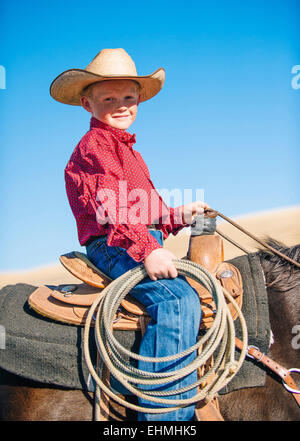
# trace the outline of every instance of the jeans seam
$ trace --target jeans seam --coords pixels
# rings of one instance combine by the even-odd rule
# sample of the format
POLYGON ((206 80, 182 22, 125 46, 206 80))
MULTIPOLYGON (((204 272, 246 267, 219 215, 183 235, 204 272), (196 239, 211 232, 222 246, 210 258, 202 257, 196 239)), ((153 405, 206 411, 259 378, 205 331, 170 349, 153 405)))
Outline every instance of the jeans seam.
POLYGON ((105 252, 108 263, 108 273, 112 272, 111 271, 111 269, 113 262, 113 260, 109 254, 107 248, 108 245, 106 243, 106 246, 104 246, 104 251, 105 249, 104 253, 105 252))
MULTIPOLYGON (((158 284, 162 286, 167 291, 175 298, 177 305, 178 303, 179 317, 181 317, 180 305, 180 301, 179 300, 169 288, 164 285, 158 280, 158 284)), ((177 352, 180 352, 180 349, 182 345, 181 336, 181 332, 179 332, 179 340, 177 352)), ((180 325, 180 321, 179 319, 179 323, 180 325)))
POLYGON ((121 248, 122 247, 116 247, 116 252, 120 255, 124 255, 126 252, 126 250, 121 248))

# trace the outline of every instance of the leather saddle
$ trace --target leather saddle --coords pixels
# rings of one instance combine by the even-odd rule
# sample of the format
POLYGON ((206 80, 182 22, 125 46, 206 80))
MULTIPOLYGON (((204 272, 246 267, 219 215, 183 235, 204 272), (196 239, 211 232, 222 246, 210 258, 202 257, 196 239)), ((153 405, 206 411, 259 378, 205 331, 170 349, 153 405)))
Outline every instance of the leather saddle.
MULTIPOLYGON (((46 317, 57 321, 75 325, 83 326, 90 307, 98 296, 102 293, 104 289, 112 280, 101 271, 87 258, 86 254, 77 251, 73 251, 60 256, 60 262, 71 274, 83 282, 79 284, 52 286, 40 286, 31 294, 28 300, 30 306, 38 313, 46 317)), ((242 301, 242 279, 238 269, 231 264, 223 261, 223 249, 221 236, 211 235, 193 237, 190 243, 188 254, 185 258, 195 261, 209 270, 223 287, 227 289, 241 307, 242 301)), ((144 331, 150 319, 144 306, 128 294, 121 303, 113 322, 113 329, 124 330, 139 330, 144 331)), ((191 279, 186 279, 196 290, 201 298, 202 312, 201 329, 208 329, 212 324, 216 307, 211 295, 203 286, 191 279)), ((234 319, 236 318, 234 309, 228 304, 234 319)))
MULTIPOLYGON (((61 322, 80 326, 84 326, 87 315, 90 308, 94 301, 100 296, 104 289, 112 280, 92 264, 84 253, 74 251, 60 256, 60 261, 65 268, 74 276, 84 282, 79 284, 64 284, 57 286, 40 286, 30 295, 28 301, 31 308, 41 315, 54 320, 61 322)), ((146 312, 145 307, 131 296, 127 295, 123 300, 115 316, 113 323, 113 329, 122 330, 144 330, 150 318, 146 312)))

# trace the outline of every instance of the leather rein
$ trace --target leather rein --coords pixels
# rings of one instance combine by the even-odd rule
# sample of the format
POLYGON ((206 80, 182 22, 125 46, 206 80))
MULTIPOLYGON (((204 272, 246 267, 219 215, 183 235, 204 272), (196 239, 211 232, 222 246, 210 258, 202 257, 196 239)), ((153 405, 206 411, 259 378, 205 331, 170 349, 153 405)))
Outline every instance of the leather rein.
MULTIPOLYGON (((268 357, 255 346, 249 346, 247 349, 247 356, 263 364, 280 377, 284 386, 293 396, 300 407, 300 391, 290 374, 292 372, 300 373, 300 369, 295 368, 287 369, 282 366, 268 357)), ((211 209, 205 210, 205 214, 211 217, 219 216, 260 244, 266 248, 274 254, 276 254, 290 263, 300 268, 300 263, 292 259, 285 255, 255 236, 251 233, 218 211, 211 209)), ((222 236, 247 254, 250 253, 241 246, 217 230, 217 233, 222 236)), ((238 349, 242 350, 242 341, 235 337, 235 344, 238 349)))
MULTIPOLYGON (((274 248, 266 243, 266 242, 258 238, 232 220, 221 213, 213 209, 207 209, 204 213, 206 214, 210 217, 214 217, 219 216, 239 230, 254 240, 259 243, 274 254, 276 254, 290 263, 300 268, 300 263, 292 259, 274 248)), ((245 252, 247 253, 249 252, 245 250, 235 242, 231 240, 230 240, 233 244, 237 246, 245 252)), ((226 236, 222 234, 225 238, 229 240, 226 236)), ((219 230, 217 234, 220 234, 219 230)))

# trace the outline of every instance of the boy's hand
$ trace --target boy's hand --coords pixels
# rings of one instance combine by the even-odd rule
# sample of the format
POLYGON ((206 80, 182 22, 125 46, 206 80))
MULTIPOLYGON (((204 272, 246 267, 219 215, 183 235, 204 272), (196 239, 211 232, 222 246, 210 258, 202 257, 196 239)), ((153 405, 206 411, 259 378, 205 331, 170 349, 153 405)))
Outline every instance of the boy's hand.
POLYGON ((183 221, 187 224, 191 225, 193 223, 195 215, 196 216, 204 213, 204 210, 210 208, 208 204, 204 202, 200 201, 196 201, 189 204, 182 206, 182 213, 183 221))
POLYGON ((157 279, 168 278, 176 278, 178 275, 177 269, 172 261, 173 259, 177 259, 173 253, 168 250, 161 248, 153 250, 145 259, 144 264, 145 268, 151 280, 156 281, 157 279))

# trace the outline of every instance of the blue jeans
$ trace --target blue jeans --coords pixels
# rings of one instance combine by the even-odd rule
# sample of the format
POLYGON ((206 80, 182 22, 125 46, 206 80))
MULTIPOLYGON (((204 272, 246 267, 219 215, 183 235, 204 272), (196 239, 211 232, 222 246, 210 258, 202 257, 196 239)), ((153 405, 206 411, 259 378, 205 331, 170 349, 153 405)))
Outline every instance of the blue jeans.
MULTIPOLYGON (((175 280, 170 278, 153 281, 148 277, 144 279, 130 291, 131 295, 144 305, 152 319, 147 328, 140 345, 139 354, 150 357, 162 357, 178 353, 190 347, 196 343, 201 319, 201 308, 198 294, 186 280, 183 276, 179 275, 175 280)), ((94 240, 87 248, 87 256, 97 267, 111 278, 115 279, 129 270, 143 263, 134 261, 123 248, 108 246, 105 235, 94 240)), ((139 421, 193 421, 195 405, 189 405, 178 410, 160 414, 145 413, 139 412, 138 417, 139 421)), ((138 368, 149 372, 170 371, 183 367, 195 359, 196 351, 187 356, 170 362, 163 362, 155 363, 139 361, 138 368)), ((197 372, 195 371, 183 378, 160 386, 160 390, 167 390, 178 389, 191 384, 197 380, 197 372)), ((165 397, 169 399, 185 399, 194 396, 196 392, 196 387, 187 392, 165 397)), ((163 244, 162 231, 148 230, 162 246, 163 244)), ((149 407, 161 407, 161 405, 139 398, 139 405, 149 407)), ((142 385, 143 390, 151 390, 151 386, 142 385)), ((158 390, 158 385, 152 387, 158 390)))

